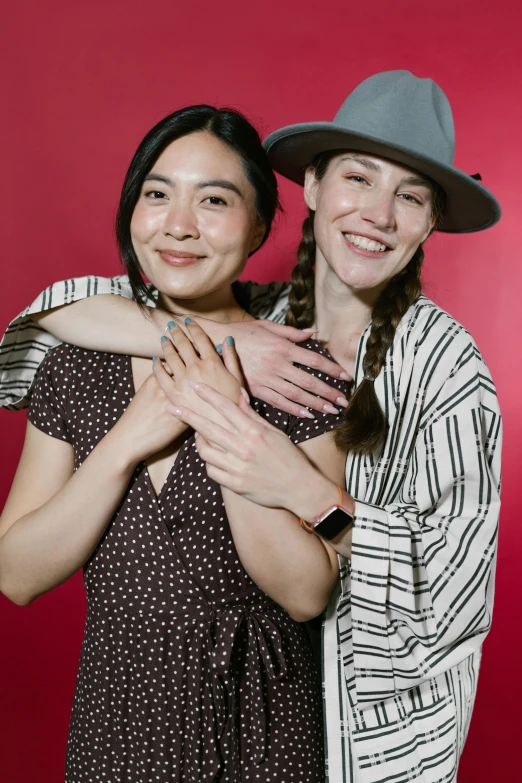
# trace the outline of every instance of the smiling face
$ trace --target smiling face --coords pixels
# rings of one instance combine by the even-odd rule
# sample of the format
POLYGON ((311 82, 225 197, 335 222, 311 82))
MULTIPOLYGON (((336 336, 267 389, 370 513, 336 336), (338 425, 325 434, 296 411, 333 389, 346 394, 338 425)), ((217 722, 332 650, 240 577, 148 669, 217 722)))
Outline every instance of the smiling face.
POLYGON ((344 152, 332 158, 323 177, 318 180, 312 169, 307 170, 305 182, 305 199, 308 207, 314 211, 314 231, 316 242, 316 267, 319 274, 331 271, 344 284, 355 292, 375 292, 376 297, 389 281, 407 265, 418 247, 427 237, 433 228, 432 191, 429 183, 418 174, 386 159, 364 153, 344 152))
POLYGON ((133 213, 130 228, 132 243, 142 271, 160 292, 165 303, 181 300, 208 300, 209 309, 230 301, 232 284, 242 272, 249 254, 260 245, 265 229, 256 216, 254 189, 244 173, 241 159, 234 151, 210 133, 201 131, 175 139, 161 154, 146 177, 133 213))

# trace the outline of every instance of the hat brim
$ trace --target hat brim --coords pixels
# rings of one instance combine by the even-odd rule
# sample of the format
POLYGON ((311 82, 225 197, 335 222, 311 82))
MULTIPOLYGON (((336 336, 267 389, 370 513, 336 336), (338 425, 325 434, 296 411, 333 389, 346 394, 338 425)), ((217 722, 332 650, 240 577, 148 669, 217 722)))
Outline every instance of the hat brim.
POLYGON ((427 176, 441 186, 446 193, 447 201, 443 219, 436 230, 449 233, 469 233, 484 230, 496 224, 501 216, 501 208, 494 195, 473 178, 458 169, 419 155, 409 150, 374 137, 360 134, 328 122, 318 122, 287 126, 272 133, 263 142, 273 168, 279 173, 302 186, 306 168, 317 155, 323 152, 339 149, 359 151, 387 158, 427 176))

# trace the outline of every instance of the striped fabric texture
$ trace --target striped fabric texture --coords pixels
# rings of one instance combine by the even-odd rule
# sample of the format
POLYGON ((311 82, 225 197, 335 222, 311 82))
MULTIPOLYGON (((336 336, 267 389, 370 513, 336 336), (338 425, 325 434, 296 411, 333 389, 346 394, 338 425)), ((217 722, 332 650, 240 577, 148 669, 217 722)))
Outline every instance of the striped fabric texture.
MULTIPOLYGON (((375 387, 390 426, 382 455, 347 457, 347 488, 357 501, 351 561, 341 558, 341 581, 327 608, 323 630, 323 682, 326 731, 327 775, 328 783, 449 783, 456 780, 458 763, 469 726, 477 684, 482 643, 491 625, 500 485, 501 419, 493 382, 478 349, 465 329, 427 298, 421 297, 404 316, 375 387)), ((0 348, 0 404, 13 410, 26 407, 37 365, 58 341, 31 323, 31 314, 97 293, 112 293, 132 298, 127 277, 108 278, 90 277, 63 281, 50 286, 8 327, 0 348)), ((288 301, 288 284, 244 284, 253 315, 283 323, 288 301)), ((355 385, 363 378, 362 362, 369 328, 360 340, 355 385)))

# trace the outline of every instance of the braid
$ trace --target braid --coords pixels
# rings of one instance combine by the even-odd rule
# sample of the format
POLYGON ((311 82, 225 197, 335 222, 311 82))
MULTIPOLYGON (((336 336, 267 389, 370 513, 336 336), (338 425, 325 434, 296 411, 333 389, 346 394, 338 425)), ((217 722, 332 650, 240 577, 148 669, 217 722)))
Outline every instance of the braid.
POLYGON ((418 299, 422 291, 420 276, 424 253, 421 245, 405 268, 390 281, 379 297, 372 310, 372 323, 362 364, 364 377, 353 395, 335 434, 336 445, 340 448, 357 453, 370 453, 381 449, 387 436, 387 422, 375 392, 374 381, 382 370, 388 350, 392 345, 397 327, 410 306, 418 299))
POLYGON ((315 297, 314 284, 315 276, 314 272, 316 243, 314 238, 313 223, 314 213, 309 209, 309 216, 303 221, 302 238, 297 253, 298 261, 292 272, 291 279, 291 288, 289 296, 289 308, 286 315, 286 324, 301 329, 309 327, 313 324, 315 313, 315 297))

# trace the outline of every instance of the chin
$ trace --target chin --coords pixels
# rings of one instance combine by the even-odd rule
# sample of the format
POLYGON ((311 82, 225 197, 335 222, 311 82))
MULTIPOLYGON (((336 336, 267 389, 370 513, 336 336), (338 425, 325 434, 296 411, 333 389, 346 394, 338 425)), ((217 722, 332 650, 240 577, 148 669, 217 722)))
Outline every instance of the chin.
POLYGON ((161 284, 156 287, 160 294, 162 296, 172 300, 196 300, 209 294, 212 289, 210 287, 194 286, 183 286, 163 285, 161 284))
POLYGON ((382 286, 385 281, 379 276, 365 274, 361 274, 360 272, 355 274, 348 272, 343 275, 342 273, 338 274, 339 277, 345 285, 354 291, 363 291, 370 290, 374 288, 382 286))

